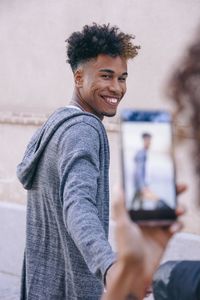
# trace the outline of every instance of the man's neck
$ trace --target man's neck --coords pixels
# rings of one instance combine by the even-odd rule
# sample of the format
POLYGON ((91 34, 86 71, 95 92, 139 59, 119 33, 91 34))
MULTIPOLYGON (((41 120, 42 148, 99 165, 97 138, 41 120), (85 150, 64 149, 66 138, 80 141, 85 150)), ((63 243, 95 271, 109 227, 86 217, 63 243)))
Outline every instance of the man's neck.
POLYGON ((70 105, 71 105, 75 106, 79 108, 83 111, 85 111, 93 114, 97 116, 101 121, 103 120, 103 116, 96 115, 89 106, 84 103, 84 102, 81 98, 81 96, 76 88, 73 93, 72 98, 69 104, 70 105))
POLYGON ((69 106, 77 107, 79 109, 83 111, 85 110, 80 106, 82 105, 80 105, 76 102, 72 100, 69 102, 69 106))
POLYGON ((85 111, 84 107, 81 105, 81 101, 79 101, 79 95, 78 95, 76 90, 74 90, 72 97, 72 98, 69 103, 69 105, 75 106, 82 110, 83 111, 85 111))

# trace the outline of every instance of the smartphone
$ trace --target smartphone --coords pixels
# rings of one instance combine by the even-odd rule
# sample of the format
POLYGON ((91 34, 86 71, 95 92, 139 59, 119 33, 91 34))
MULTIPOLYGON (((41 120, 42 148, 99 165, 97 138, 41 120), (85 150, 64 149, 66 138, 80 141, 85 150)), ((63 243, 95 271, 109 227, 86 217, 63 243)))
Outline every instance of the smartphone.
POLYGON ((171 224, 176 218, 176 208, 177 204, 176 193, 175 167, 173 153, 172 122, 170 113, 166 111, 134 110, 122 110, 121 117, 121 143, 122 165, 122 175, 126 206, 132 220, 140 224, 157 225, 158 223, 163 226, 171 224))

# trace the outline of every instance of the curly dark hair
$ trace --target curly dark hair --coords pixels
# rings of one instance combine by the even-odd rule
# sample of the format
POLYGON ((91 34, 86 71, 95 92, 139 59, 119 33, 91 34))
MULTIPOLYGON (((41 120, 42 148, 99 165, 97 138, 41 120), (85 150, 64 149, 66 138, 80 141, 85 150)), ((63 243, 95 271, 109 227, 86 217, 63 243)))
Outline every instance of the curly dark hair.
MULTIPOLYGON (((174 117, 174 122, 177 129, 177 136, 182 137, 190 138, 194 139, 194 153, 192 153, 194 158, 195 166, 198 176, 200 186, 200 28, 199 26, 196 37, 193 43, 187 50, 183 58, 178 67, 173 74, 167 88, 167 93, 176 105, 176 111, 174 117), (181 118, 183 123, 183 125, 179 124, 181 118)), ((200 190, 199 195, 200 197, 200 190)))
POLYGON ((110 24, 99 25, 95 23, 91 26, 85 25, 81 32, 76 32, 72 33, 70 37, 66 40, 67 44, 67 61, 70 65, 73 71, 75 71, 80 63, 83 63, 93 58, 95 58, 100 54, 106 54, 114 57, 119 55, 128 59, 133 58, 138 54, 138 49, 141 47, 132 44, 131 40, 135 38, 133 35, 126 34, 120 31, 118 27, 115 26, 111 27, 110 24))

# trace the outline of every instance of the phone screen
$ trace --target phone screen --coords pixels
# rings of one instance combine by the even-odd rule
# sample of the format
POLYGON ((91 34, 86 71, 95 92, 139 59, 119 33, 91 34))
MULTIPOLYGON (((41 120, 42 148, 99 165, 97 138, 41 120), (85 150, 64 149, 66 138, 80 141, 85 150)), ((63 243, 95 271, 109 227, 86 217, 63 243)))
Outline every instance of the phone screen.
POLYGON ((171 117, 169 113, 164 111, 133 111, 127 110, 122 112, 121 117, 122 158, 123 166, 123 179, 126 202, 126 206, 135 220, 175 219, 176 200, 175 177, 175 171, 172 150, 172 136, 171 117))

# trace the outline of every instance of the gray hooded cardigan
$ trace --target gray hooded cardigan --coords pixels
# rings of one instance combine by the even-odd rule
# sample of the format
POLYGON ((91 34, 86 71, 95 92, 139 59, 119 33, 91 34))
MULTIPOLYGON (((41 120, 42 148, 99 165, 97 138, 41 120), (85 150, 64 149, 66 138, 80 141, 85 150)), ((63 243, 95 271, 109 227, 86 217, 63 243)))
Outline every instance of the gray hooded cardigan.
POLYGON ((108 180, 109 158, 109 148, 105 129, 101 121, 92 114, 83 112, 73 108, 61 108, 55 112, 35 134, 28 145, 22 162, 18 165, 17 174, 24 188, 28 190, 26 244, 22 276, 21 295, 21 300, 73 300, 77 299, 94 300, 99 299, 102 292, 104 275, 107 269, 116 259, 107 240, 108 236, 109 208, 109 184, 108 180))

